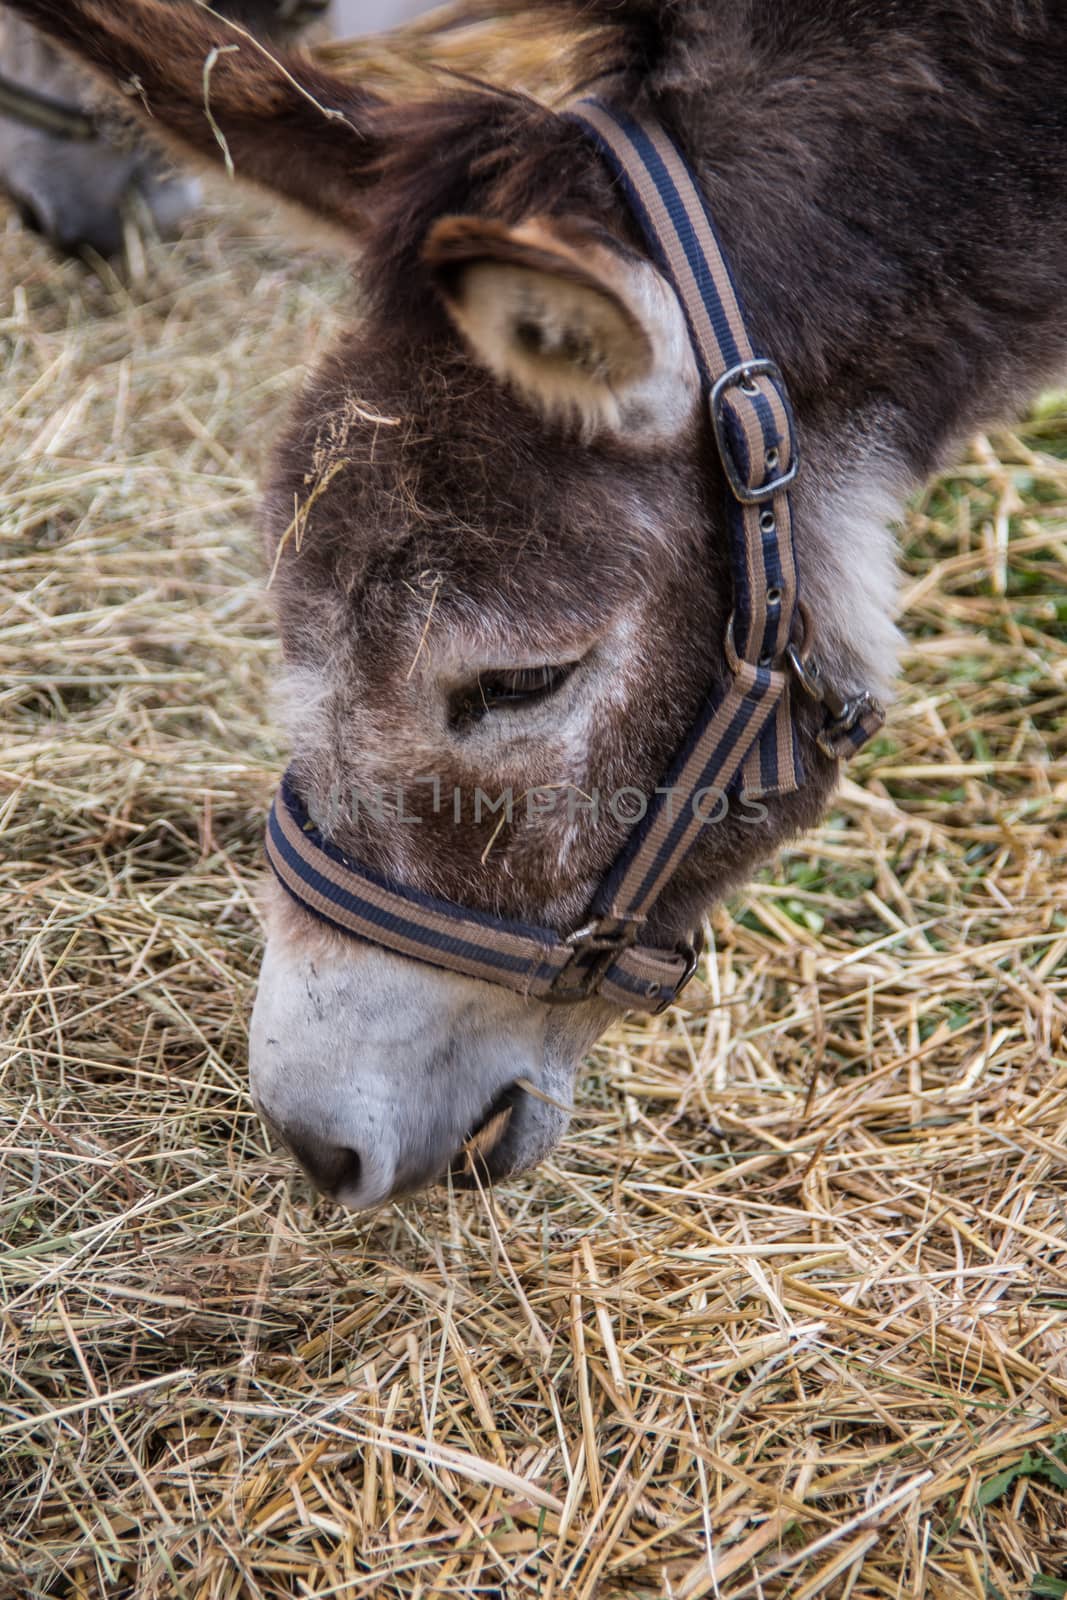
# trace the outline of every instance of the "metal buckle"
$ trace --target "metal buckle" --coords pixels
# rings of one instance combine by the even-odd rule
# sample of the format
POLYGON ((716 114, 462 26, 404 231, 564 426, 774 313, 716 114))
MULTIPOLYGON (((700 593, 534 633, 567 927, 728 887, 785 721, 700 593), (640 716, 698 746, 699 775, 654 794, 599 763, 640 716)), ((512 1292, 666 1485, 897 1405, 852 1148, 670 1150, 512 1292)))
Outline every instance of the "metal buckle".
POLYGON ((718 449, 732 494, 743 504, 760 504, 786 489, 796 478, 800 465, 792 417, 792 410, 781 371, 777 364, 769 359, 759 358, 736 365, 721 375, 712 388, 709 403, 710 416, 718 449), (770 482, 754 489, 744 482, 731 449, 724 418, 724 397, 729 389, 738 388, 745 394, 745 382, 761 375, 770 377, 778 391, 789 417, 791 462, 788 469, 770 482))
POLYGON ((814 700, 825 707, 828 713, 828 720, 816 736, 816 742, 821 751, 832 759, 840 759, 843 753, 837 746, 837 741, 847 738, 867 715, 873 712, 881 714, 881 705, 868 690, 848 698, 843 697, 825 683, 817 660, 809 656, 805 658, 797 644, 791 643, 786 648, 787 659, 800 686, 814 700))
POLYGON ((590 998, 597 990, 601 981, 621 951, 636 943, 640 923, 632 921, 611 929, 605 929, 603 921, 598 919, 587 924, 568 935, 564 941, 572 950, 571 957, 557 975, 550 990, 541 997, 551 1004, 571 1003, 590 998))
MULTIPOLYGON (((590 998, 598 992, 601 981, 622 951, 636 943, 640 923, 634 921, 612 931, 605 931, 601 922, 591 922, 568 936, 565 942, 573 948, 572 957, 557 976, 551 989, 540 998, 551 1004, 569 1004, 590 998)), ((646 1008, 654 1015, 660 1014, 677 999, 694 975, 704 943, 702 933, 695 933, 690 940, 679 942, 675 951, 685 959, 685 966, 680 978, 655 1006, 646 1008)))

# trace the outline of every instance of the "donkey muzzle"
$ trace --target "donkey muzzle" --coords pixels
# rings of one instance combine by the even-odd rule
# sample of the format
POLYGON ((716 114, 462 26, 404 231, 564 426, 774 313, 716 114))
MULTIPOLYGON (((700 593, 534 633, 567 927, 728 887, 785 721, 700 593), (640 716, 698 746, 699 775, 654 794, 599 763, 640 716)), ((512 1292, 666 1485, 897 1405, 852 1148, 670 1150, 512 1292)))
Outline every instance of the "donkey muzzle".
POLYGON ((562 1024, 561 1012, 483 981, 447 972, 350 940, 295 939, 290 929, 269 936, 251 1025, 250 1072, 253 1098, 269 1129, 288 1147, 317 1188, 354 1209, 373 1207, 447 1179, 460 1188, 490 1183, 534 1165, 556 1144, 566 1128, 576 1061, 604 1024, 600 1006, 581 1028, 562 1024))

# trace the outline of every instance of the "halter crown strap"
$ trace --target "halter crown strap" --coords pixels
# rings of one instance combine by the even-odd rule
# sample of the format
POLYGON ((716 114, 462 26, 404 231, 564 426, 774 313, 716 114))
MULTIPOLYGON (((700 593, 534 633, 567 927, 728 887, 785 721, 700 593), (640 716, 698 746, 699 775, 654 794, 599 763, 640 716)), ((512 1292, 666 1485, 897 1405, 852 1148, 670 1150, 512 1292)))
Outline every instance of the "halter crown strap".
MULTIPOLYGON (((705 791, 721 796, 740 785, 749 794, 789 793, 799 788, 804 776, 794 738, 791 699, 798 682, 811 694, 813 681, 792 641, 799 607, 789 488, 800 468, 792 412, 780 369, 754 349, 733 279, 697 182, 679 148, 658 122, 637 120, 594 98, 574 105, 569 114, 583 127, 619 180, 654 256, 676 291, 687 322, 726 483, 726 503, 734 602, 724 641, 727 681, 705 706, 662 789, 666 790, 599 890, 595 910, 620 919, 644 918, 707 824, 698 798, 705 791)), ((882 724, 882 712, 868 696, 837 702, 819 741, 828 755, 851 753, 882 724)))
POLYGON ((696 958, 692 945, 665 951, 639 942, 640 930, 660 894, 732 790, 763 794, 793 792, 803 783, 790 700, 798 689, 824 704, 828 716, 817 742, 830 757, 851 753, 882 723, 881 711, 868 695, 845 701, 826 686, 804 646, 792 642, 799 611, 789 492, 799 464, 791 409, 781 372, 750 341, 738 295, 697 184, 678 148, 658 123, 636 121, 598 100, 583 100, 568 113, 591 138, 620 181, 657 261, 675 288, 685 314, 725 478, 734 604, 724 640, 725 683, 708 699, 653 804, 599 887, 584 926, 565 937, 550 929, 512 924, 388 882, 340 853, 313 825, 288 777, 274 800, 268 832, 267 857, 284 888, 312 914, 347 933, 437 966, 496 982, 534 998, 569 1003, 595 994, 629 1009, 661 1010, 691 977, 696 958))

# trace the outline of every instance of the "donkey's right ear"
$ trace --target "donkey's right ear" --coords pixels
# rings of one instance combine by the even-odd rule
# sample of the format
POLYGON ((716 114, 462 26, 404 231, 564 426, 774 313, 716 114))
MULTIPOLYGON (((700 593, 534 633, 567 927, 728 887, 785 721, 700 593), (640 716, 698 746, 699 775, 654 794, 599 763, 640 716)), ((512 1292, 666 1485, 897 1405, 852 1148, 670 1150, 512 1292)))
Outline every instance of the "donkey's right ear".
POLYGON ((5 4, 90 67, 121 95, 150 132, 162 136, 179 154, 194 155, 288 199, 349 233, 363 227, 365 194, 374 181, 374 170, 381 151, 376 131, 380 102, 294 56, 287 56, 254 39, 246 30, 194 5, 153 0, 4 0, 5 4))

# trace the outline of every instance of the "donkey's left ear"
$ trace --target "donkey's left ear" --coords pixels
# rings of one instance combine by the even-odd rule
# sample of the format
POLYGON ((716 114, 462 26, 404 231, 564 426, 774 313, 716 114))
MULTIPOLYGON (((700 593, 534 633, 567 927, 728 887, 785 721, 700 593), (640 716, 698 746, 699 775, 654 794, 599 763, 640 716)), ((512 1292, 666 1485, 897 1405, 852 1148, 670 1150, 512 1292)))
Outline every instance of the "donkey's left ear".
POLYGON ((451 317, 481 361, 549 415, 577 416, 590 431, 607 430, 657 444, 680 431, 694 415, 700 387, 680 305, 672 289, 649 262, 602 241, 604 237, 547 219, 535 219, 515 227, 475 217, 442 218, 428 233, 423 254, 433 271, 451 317))

